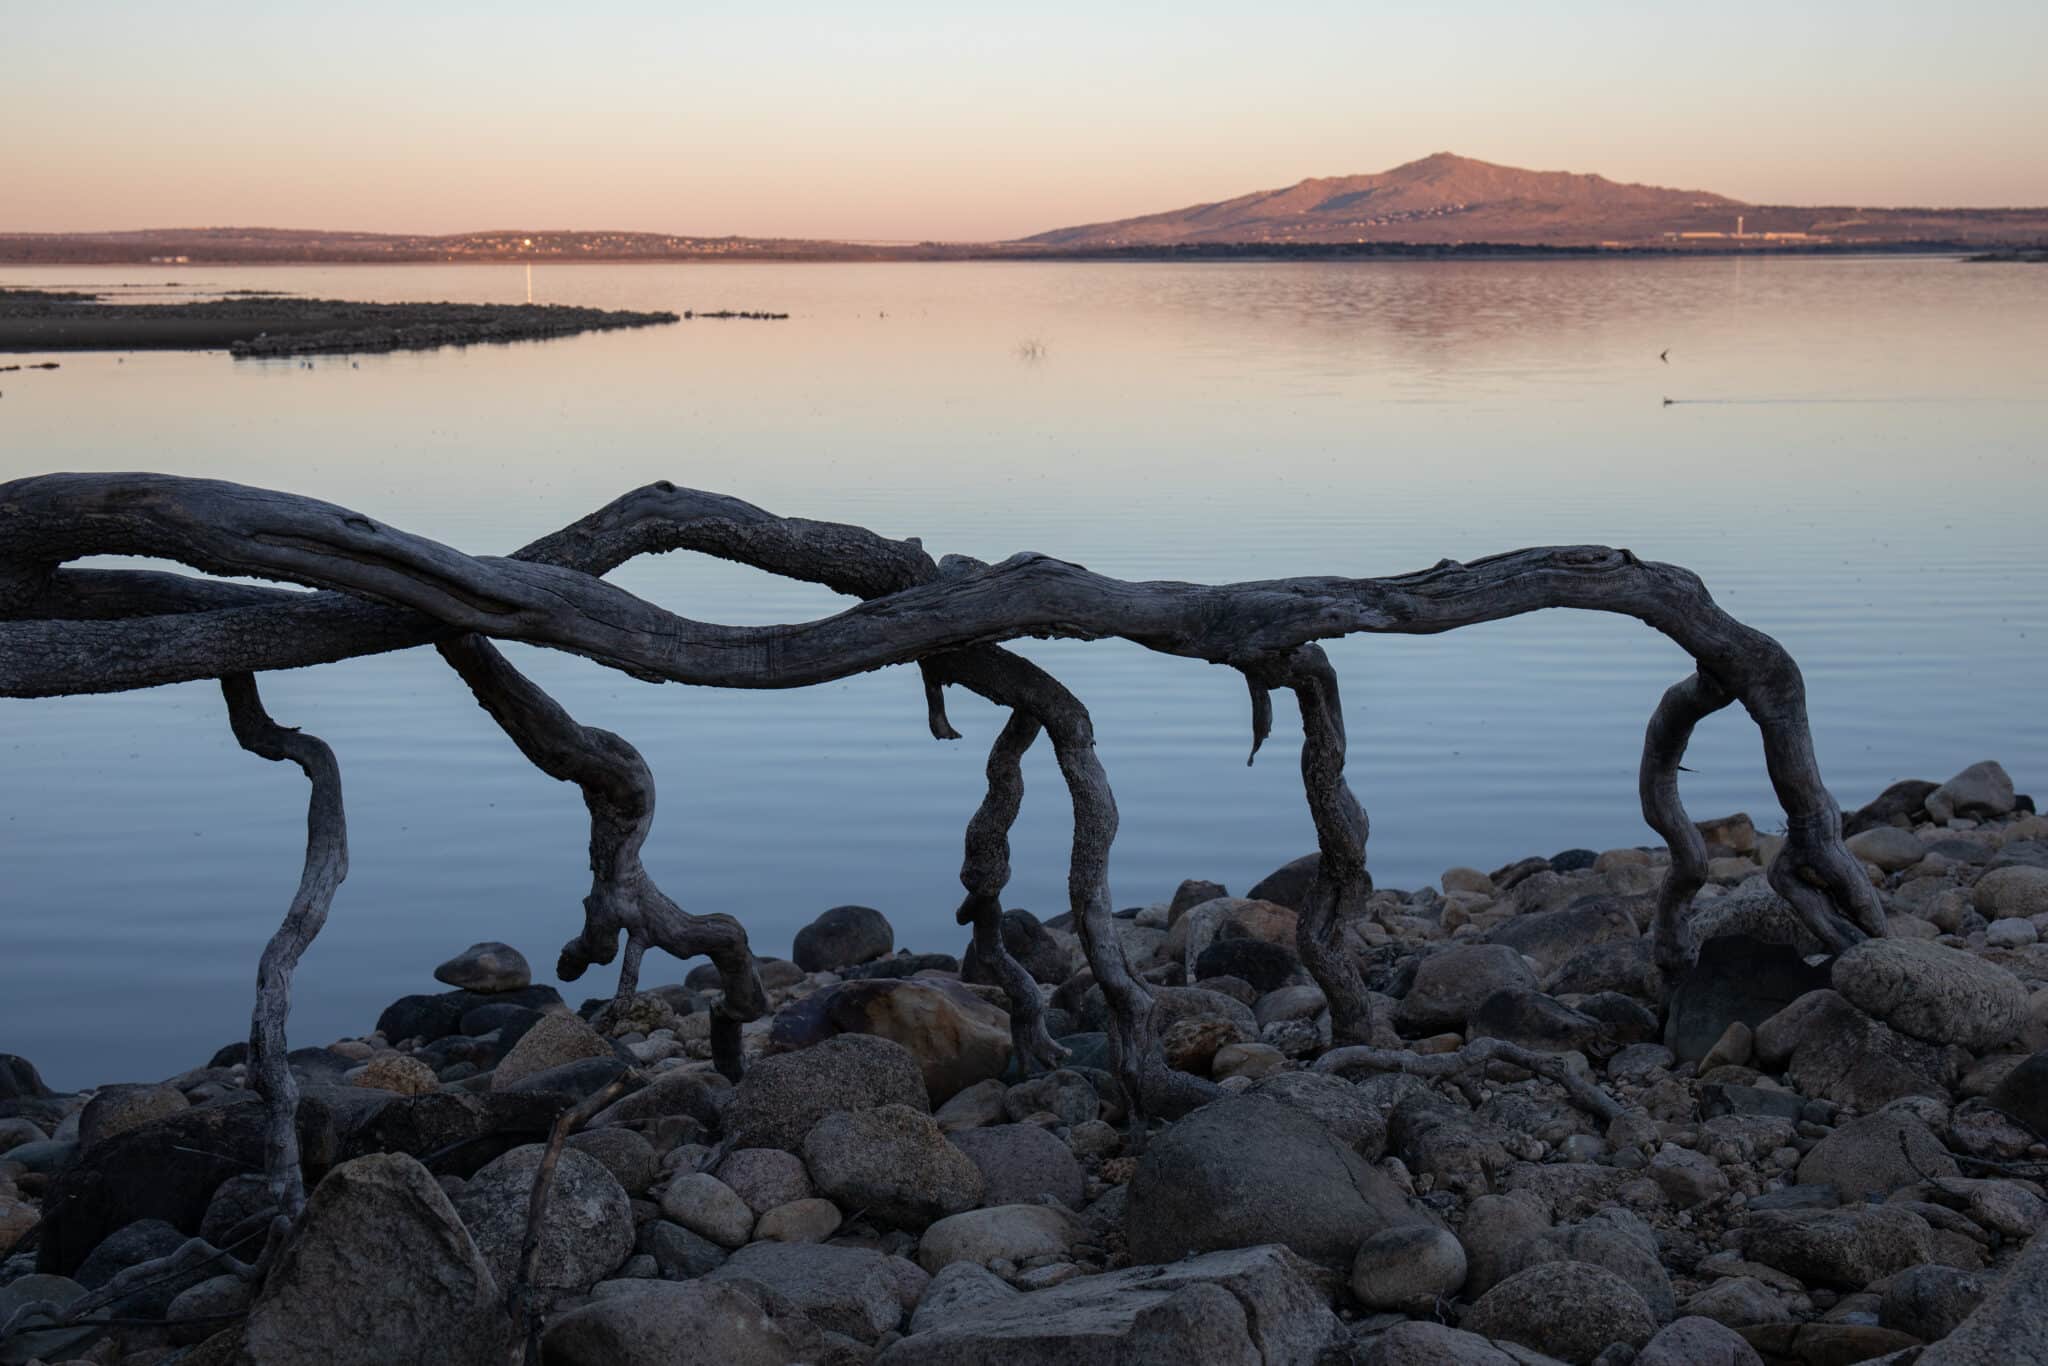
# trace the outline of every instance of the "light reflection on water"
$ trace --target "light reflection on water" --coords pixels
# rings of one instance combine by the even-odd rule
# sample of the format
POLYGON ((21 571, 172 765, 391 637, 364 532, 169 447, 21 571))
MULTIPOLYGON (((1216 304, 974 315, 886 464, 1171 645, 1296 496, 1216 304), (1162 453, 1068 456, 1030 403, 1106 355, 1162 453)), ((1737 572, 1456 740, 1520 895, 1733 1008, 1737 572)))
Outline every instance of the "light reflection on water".
MULTIPOLYGON (((1979 757, 2003 758, 2024 788, 2043 781, 2042 443, 2048 272, 1925 259, 1683 262, 562 267, 534 272, 541 299, 616 306, 789 311, 789 322, 710 321, 522 346, 290 364, 234 362, 217 353, 62 356, 63 369, 0 382, 0 478, 53 469, 146 468, 271 484, 331 499, 479 552, 505 551, 642 482, 664 477, 990 559, 1033 548, 1116 575, 1216 581, 1300 573, 1384 574, 1539 543, 1609 542, 1698 569, 1731 612, 1781 638, 1805 667, 1823 770, 1846 805, 1902 775, 1941 778, 1979 757)), ((304 782, 233 747, 213 687, 188 685, 117 697, 0 703, 0 1049, 27 1054, 64 1085, 175 1072, 243 1032, 255 956, 297 880, 304 782)), ((999 717, 969 696, 952 701, 965 744, 931 742, 914 673, 901 668, 787 695, 649 687, 552 652, 513 651, 582 718, 633 738, 663 784, 649 864, 688 907, 739 913, 769 953, 825 906, 854 900, 884 908, 909 946, 957 951, 958 843, 999 717)), ((446 953, 486 936, 518 943, 543 973, 576 925, 587 876, 577 796, 528 768, 431 653, 414 652, 266 679, 272 713, 329 739, 341 757, 350 804, 353 871, 300 978, 296 1039, 358 1033, 446 953)), ((1658 694, 1688 667, 1669 643, 1627 619, 1548 613, 1440 637, 1355 639, 1332 648, 1346 684, 1355 787, 1373 815, 1372 863, 1382 885, 1415 886, 1454 864, 1648 840, 1632 796, 1640 731, 1658 694)), ((1246 700, 1234 674, 1121 644, 1025 643, 1089 703, 1122 814, 1112 885, 1120 905, 1163 898, 1182 876, 1216 877, 1237 890, 1312 844, 1283 707, 1274 743, 1249 770, 1246 700)), ((128 281, 388 299, 523 299, 523 271, 475 267, 221 269, 12 271, 1 283, 128 281)), ((690 615, 739 623, 803 619, 844 605, 826 591, 695 558, 667 557, 622 568, 618 582, 690 615)), ((1685 793, 1695 813, 1775 814, 1751 726, 1725 713, 1702 728, 1685 793)), ((1049 755, 1032 754, 1010 902, 1052 913, 1064 903, 1065 805, 1049 755)))

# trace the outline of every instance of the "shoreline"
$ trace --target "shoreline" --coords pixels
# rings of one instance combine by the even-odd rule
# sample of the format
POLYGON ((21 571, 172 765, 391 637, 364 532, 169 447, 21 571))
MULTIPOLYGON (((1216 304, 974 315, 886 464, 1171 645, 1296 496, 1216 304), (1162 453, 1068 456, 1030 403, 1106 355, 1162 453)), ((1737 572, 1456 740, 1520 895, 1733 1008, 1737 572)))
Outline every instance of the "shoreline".
MULTIPOLYGON (((490 1360, 543 1140, 559 1111, 599 1096, 606 1106, 564 1148, 548 1230, 547 1359, 657 1366, 661 1324, 694 1341, 740 1314, 752 1325, 734 1357, 923 1366, 1075 1350, 1102 1335, 1161 1360, 1244 1354, 1247 1332, 1269 1360, 1399 1363, 1510 1348, 1571 1362, 1616 1361, 1614 1343, 1679 1362, 1738 1343, 1767 1363, 1862 1359, 1943 1339, 2035 1341, 2048 1325, 2047 1278, 2013 1269, 2048 1260, 2048 823, 1988 760, 1942 782, 1896 782, 1845 825, 1890 917, 1889 936, 1815 962, 1762 874, 1777 841, 1740 814, 1698 823, 1712 858, 1694 918, 1700 961, 1673 985, 1656 974, 1645 933, 1667 855, 1655 848, 1575 849, 1372 895, 1345 941, 1374 996, 1371 1048, 1335 1047, 1326 1004, 1292 947, 1312 862, 1288 863, 1240 896, 1196 878, 1114 920, 1124 954, 1151 992, 1166 1064, 1211 1088, 1206 1104, 1132 1135, 1109 1059, 1103 1004, 1070 919, 1006 912, 1003 943, 1035 980, 1063 1067, 1028 1080, 1013 1066, 1007 999, 973 955, 900 953, 880 911, 839 906, 797 933, 790 959, 758 959, 771 1011, 739 1031, 748 1071, 735 1087, 711 1066, 718 974, 701 965, 604 1019, 602 997, 573 1008, 508 945, 476 944, 433 970, 444 989, 399 998, 364 1035, 294 1049, 308 1177, 323 1184, 298 1238, 336 1249, 350 1275, 307 1286, 288 1258, 264 1279, 199 1267, 101 1306, 124 1326, 49 1328, 52 1361, 112 1332, 130 1361, 231 1362, 283 1341, 342 1360, 381 1317, 415 1336, 377 1352, 459 1362, 490 1360), (1191 1312, 1217 1290, 1250 1309, 1235 1319, 1191 1312), (1160 1284, 1195 1286, 1181 1311, 1157 1311, 1160 1284)), ((0 1303, 22 1284, 60 1300, 163 1275, 191 1237, 219 1250, 268 1197, 238 1152, 261 1137, 244 1044, 174 1078, 53 1095, 24 1060, 0 1056, 0 1303)))

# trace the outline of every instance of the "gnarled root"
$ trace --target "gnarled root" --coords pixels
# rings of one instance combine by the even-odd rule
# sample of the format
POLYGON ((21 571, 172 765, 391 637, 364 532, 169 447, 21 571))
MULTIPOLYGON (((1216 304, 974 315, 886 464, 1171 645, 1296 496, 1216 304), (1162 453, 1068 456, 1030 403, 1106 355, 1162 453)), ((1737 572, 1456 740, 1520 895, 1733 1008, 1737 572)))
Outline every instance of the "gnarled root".
POLYGON ((1303 727, 1301 759, 1302 783, 1318 838, 1319 867, 1299 914, 1296 939, 1299 957, 1324 992, 1331 1011, 1333 1040, 1339 1044, 1362 1042, 1372 1037, 1371 1013, 1362 975, 1343 942, 1347 919, 1361 911, 1373 887, 1364 859, 1370 821, 1345 780, 1346 738, 1337 676, 1321 646, 1306 645, 1245 670, 1254 698, 1254 753, 1272 724, 1268 689, 1287 686, 1296 696, 1303 727))
POLYGON ((233 733, 242 748, 267 760, 295 762, 306 774, 311 787, 307 819, 307 849, 301 881, 283 921, 266 946, 259 962, 257 995, 251 1023, 249 1071, 266 1106, 265 1161, 270 1194, 278 1212, 271 1245, 273 1249, 303 1212, 306 1196, 296 1125, 298 1086, 288 1064, 286 1033, 292 977, 300 958, 324 924, 336 889, 346 876, 348 863, 346 825, 338 767, 331 748, 316 737, 277 724, 264 710, 254 677, 246 673, 223 676, 221 684, 233 733))
POLYGON ((1569 1069, 1560 1055, 1542 1053, 1496 1038, 1478 1038, 1453 1052, 1425 1055, 1406 1050, 1358 1046, 1338 1048, 1322 1055, 1313 1066, 1315 1071, 1341 1073, 1354 1070, 1393 1071, 1430 1079, 1449 1078, 1464 1084, 1496 1062, 1511 1065, 1560 1084, 1574 1104, 1605 1123, 1625 1112, 1626 1108, 1589 1079, 1569 1069))
POLYGON ((591 818, 590 853, 593 883, 584 903, 585 929, 563 947, 556 971, 562 979, 575 981, 591 963, 609 963, 617 954, 621 935, 626 936, 627 952, 615 1005, 636 991, 640 959, 646 948, 657 947, 682 960, 707 954, 719 970, 724 995, 712 1014, 712 1046, 719 1071, 736 1080, 741 1069, 739 1026, 764 1014, 768 1007, 743 927, 729 915, 688 915, 655 884, 639 857, 653 819, 655 792, 652 774, 636 749, 615 733, 577 723, 560 704, 516 670, 488 640, 469 634, 436 646, 481 704, 536 767, 581 789, 591 818))

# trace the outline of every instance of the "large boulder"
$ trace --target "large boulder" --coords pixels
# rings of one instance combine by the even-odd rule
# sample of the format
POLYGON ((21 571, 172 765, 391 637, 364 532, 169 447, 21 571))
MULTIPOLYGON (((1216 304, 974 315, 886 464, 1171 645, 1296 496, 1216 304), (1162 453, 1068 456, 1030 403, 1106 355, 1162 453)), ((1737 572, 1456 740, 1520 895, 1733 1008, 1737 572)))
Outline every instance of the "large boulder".
POLYGON ((1433 1313, 1438 1303, 1449 1299, 1465 1284, 1469 1261, 1459 1240, 1447 1230, 1420 1224, 1391 1227, 1364 1240, 1352 1264, 1349 1283, 1354 1295, 1367 1309, 1417 1314, 1433 1313))
POLYGON ((385 1366, 394 1362, 433 1362, 456 1366, 501 1366, 508 1356, 511 1330, 493 1272, 435 1179, 411 1157, 378 1153, 337 1166, 314 1190, 300 1228, 267 1278, 245 1324, 244 1341, 250 1358, 267 1366, 385 1366))
POLYGON ((1797 1170, 1800 1185, 1832 1185, 1844 1200, 1856 1201, 1887 1196, 1894 1190, 1942 1177, 1959 1176, 1957 1165, 1942 1140, 1907 1108, 1888 1108, 1842 1124, 1822 1139, 1802 1158, 1797 1170))
POLYGON ((1980 1305, 1947 1337, 1922 1352, 1915 1366, 2004 1366, 2008 1363, 2036 1363, 2048 1360, 2048 1228, 2035 1234, 2002 1278, 1994 1284, 1980 1305))
POLYGON ((1373 1339, 1363 1355, 1350 1358, 1367 1366, 1546 1366, 1556 1360, 1518 1348, 1505 1350, 1484 1337, 1429 1320, 1410 1319, 1394 1325, 1373 1339))
POLYGON ((1258 881, 1247 891, 1247 899, 1268 901, 1299 912, 1306 904, 1308 892, 1320 870, 1320 852, 1312 852, 1290 861, 1258 881))
POLYGON ((1579 1366, 1584 1366, 1616 1342, 1636 1349, 1645 1346, 1659 1326, 1651 1309, 1627 1282, 1601 1267, 1573 1260, 1541 1263, 1507 1277, 1481 1296, 1462 1321, 1463 1327, 1482 1336, 1513 1342, 1579 1366))
POLYGON ((106 1085, 88 1102, 79 1116, 78 1143, 82 1153, 117 1135, 189 1108, 188 1099, 177 1087, 165 1084, 106 1085))
POLYGON ((1622 1279, 1640 1296, 1658 1322, 1667 1322, 1677 1315, 1676 1297, 1653 1237, 1646 1229, 1631 1229, 1602 1217, 1570 1226, 1545 1230, 1527 1237, 1508 1251, 1503 1264, 1503 1277, 1551 1262, 1576 1262, 1596 1266, 1622 1279))
POLYGON ((1589 945, 1638 938, 1636 921, 1619 901, 1610 897, 1594 897, 1561 909, 1519 915, 1498 926, 1487 936, 1490 943, 1505 945, 1537 963, 1539 973, 1548 974, 1589 945))
POLYGON ((544 1091, 489 1092, 477 1094, 453 1088, 385 1102, 351 1124, 342 1138, 342 1157, 354 1157, 376 1152, 403 1152, 420 1159, 432 1172, 465 1178, 512 1148, 546 1139, 564 1101, 559 1095, 544 1091))
POLYGON ((1971 888, 1972 903, 1977 911, 1988 920, 2022 919, 2048 913, 2048 869, 2024 864, 2015 864, 1986 872, 1971 888))
POLYGON ((1425 957, 1417 965, 1412 984, 1394 1012, 1394 1022, 1402 1032, 1412 1035, 1427 1035, 1449 1030, 1461 1030, 1472 1014, 1496 991, 1512 988, 1534 990, 1537 986, 1536 976, 1518 950, 1503 944, 1459 945, 1425 957))
POLYGON ((742 1148, 729 1151, 715 1170, 716 1177, 738 1195, 757 1216, 771 1209, 795 1201, 811 1198, 816 1191, 800 1158, 784 1150, 764 1148, 742 1148))
POLYGON ((1287 1104, 1310 1115, 1368 1162, 1376 1162, 1386 1151, 1388 1124, 1387 1107, 1375 1103, 1360 1087, 1329 1073, 1292 1071, 1278 1073, 1255 1080, 1245 1093, 1287 1104))
POLYGON ((1911 826, 1915 814, 1924 814, 1925 800, 1940 785, 1924 780, 1903 780, 1891 784, 1875 799, 1845 818, 1843 830, 1848 837, 1882 825, 1911 826))
POLYGON ((1884 938, 1863 940, 1840 955, 1831 967, 1833 988, 1852 1005, 1907 1035, 1932 1043, 1981 1050, 2008 1042, 2018 1031, 2026 1009, 2027 989, 2010 971, 1975 956, 1930 940, 1884 938))
POLYGON ((744 1285, 696 1279, 685 1281, 642 1280, 610 1283, 608 1293, 551 1320, 542 1341, 547 1366, 677 1366, 681 1363, 716 1363, 720 1366, 785 1366, 804 1357, 798 1345, 744 1285))
MULTIPOLYGON (((578 1150, 565 1148, 560 1152, 543 1218, 533 1283, 544 1290, 580 1293, 615 1270, 633 1250, 634 1232, 630 1202, 623 1188, 602 1163, 578 1150)), ((478 1171, 463 1188, 455 1206, 500 1283, 509 1286, 517 1277, 535 1177, 545 1152, 543 1144, 515 1148, 478 1171)))
POLYGON ((830 908, 796 933, 791 958, 805 972, 835 971, 884 957, 894 949, 893 927, 880 911, 857 904, 830 908))
POLYGON ((1746 1259, 1778 1269, 1806 1283, 1856 1292, 1892 1273, 1932 1260, 1934 1247, 1931 1228, 1919 1215, 1895 1206, 1884 1205, 1815 1212, 1773 1214, 1748 1226, 1743 1249, 1746 1259))
POLYGON ((1067 1258, 1083 1235, 1080 1220, 1065 1211, 1049 1205, 1014 1203, 967 1211, 938 1220, 925 1230, 919 1242, 918 1262, 932 1274, 953 1262, 968 1261, 986 1267, 999 1260, 1021 1265, 1033 1258, 1050 1257, 1067 1258))
POLYGON ((1173 1125, 1150 1143, 1130 1182, 1125 1221, 1130 1253, 1136 1262, 1168 1262, 1195 1252, 1279 1243, 1314 1261, 1348 1266, 1362 1240, 1392 1225, 1428 1221, 1409 1207, 1398 1189, 1350 1146, 1303 1110, 1264 1097, 1238 1096, 1214 1101, 1173 1125))
POLYGON ((455 988, 482 993, 498 993, 520 990, 531 985, 531 973, 528 961, 516 948, 498 941, 483 941, 475 944, 436 967, 433 974, 435 979, 455 988))
POLYGON ((685 1116, 708 1128, 716 1128, 721 1122, 724 1107, 734 1096, 732 1085, 716 1072, 673 1070, 612 1103, 592 1118, 591 1127, 627 1125, 642 1129, 659 1127, 662 1120, 685 1116))
POLYGON ((1073 1279, 1049 1289, 1012 1297, 989 1296, 890 1346, 876 1360, 876 1366, 1131 1366, 1154 1362, 1198 1362, 1218 1366, 1311 1366, 1336 1332, 1337 1322, 1309 1267, 1282 1248, 1269 1246, 1208 1254, 1164 1266, 1143 1266, 1073 1279))
POLYGON ((533 1024, 499 1063, 492 1076, 492 1089, 502 1091, 529 1077, 571 1063, 587 1059, 614 1061, 617 1056, 612 1046, 589 1025, 576 1016, 549 1014, 533 1024))
POLYGON ((818 1190, 844 1208, 862 1210, 881 1222, 916 1230, 943 1216, 972 1208, 981 1200, 984 1179, 972 1160, 948 1142, 928 1113, 900 1104, 828 1114, 814 1125, 803 1142, 803 1156, 818 1190))
MULTIPOLYGON (((45 1191, 38 1243, 38 1270, 68 1276, 114 1230, 141 1219, 161 1219, 188 1236, 197 1234, 216 1189, 231 1178, 265 1166, 267 1109, 252 1096, 225 1103, 184 1109, 108 1138, 57 1171, 45 1191)), ((334 1160, 337 1145, 331 1112, 319 1100, 303 1098, 297 1116, 298 1137, 308 1177, 316 1180, 334 1160)))
POLYGON ((816 1122, 833 1112, 860 1110, 886 1105, 905 1105, 918 1110, 929 1110, 929 1096, 917 1058, 894 1040, 867 1034, 842 1034, 796 1052, 765 1056, 754 1063, 737 1086, 723 1116, 726 1139, 735 1147, 771 1147, 796 1152, 816 1122))
POLYGON ((1852 1006, 1834 990, 1820 990, 1800 999, 1757 1028, 1757 1054, 1768 1061, 1787 1048, 1786 1073, 1795 1088, 1805 1095, 1868 1112, 1909 1094, 1945 1099, 1955 1064, 1944 1048, 1902 1034, 1852 1006))
POLYGON ((1034 1124, 1005 1124, 966 1129, 949 1135, 949 1141, 970 1159, 983 1176, 983 1202, 990 1205, 1025 1204, 1049 1198, 1071 1208, 1080 1208, 1085 1193, 1086 1175, 1069 1146, 1047 1130, 1034 1124))
POLYGON ((1693 1316, 1676 1320, 1658 1332, 1635 1358, 1634 1366, 1764 1366, 1763 1360, 1746 1340, 1731 1328, 1710 1318, 1693 1316))
POLYGON ((891 1039, 917 1058, 931 1105, 937 1105, 974 1083, 1002 1075, 1009 1063, 1012 1043, 1008 1014, 965 985, 942 979, 872 979, 847 980, 815 992, 777 1013, 770 1032, 771 1047, 784 1051, 804 1049, 841 1034, 856 1033, 891 1039))
POLYGON ((818 1329, 871 1343, 885 1333, 896 1331, 922 1294, 930 1277, 911 1261, 868 1248, 805 1243, 760 1242, 742 1248, 706 1277, 707 1282, 759 1287, 788 1304, 818 1329))
POLYGON ((2039 1137, 2048 1140, 2048 1051, 2035 1054, 2007 1073, 1988 1097, 1989 1104, 2026 1127, 2039 1137))
POLYGON ((1924 800, 1925 809, 1933 820, 1944 823, 1958 817, 1978 819, 2008 815, 2016 808, 2016 797, 2012 780, 1999 763, 1987 760, 1973 764, 1927 795, 1924 800))
POLYGON ((1809 992, 1829 986, 1827 967, 1809 965, 1795 948, 1742 935, 1725 935, 1707 940, 1700 948, 1697 960, 1679 979, 1672 991, 1664 1041, 1680 1061, 1700 1061, 1725 1033, 1730 1024, 1738 1022, 1753 1028, 1809 992))

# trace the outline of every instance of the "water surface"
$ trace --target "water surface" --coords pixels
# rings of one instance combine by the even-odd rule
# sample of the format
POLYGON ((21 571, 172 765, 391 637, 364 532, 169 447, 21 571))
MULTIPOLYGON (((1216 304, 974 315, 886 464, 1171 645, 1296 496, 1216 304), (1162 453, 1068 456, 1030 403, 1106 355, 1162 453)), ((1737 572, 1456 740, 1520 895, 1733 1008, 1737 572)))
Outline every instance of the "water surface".
MULTIPOLYGON (((1302 573, 1383 574, 1540 543, 1609 543, 1695 568, 1731 612, 1781 639, 1805 668, 1822 770, 1846 807, 1902 776, 1937 778, 1997 756, 2025 788, 2044 784, 2043 437, 2048 271, 1931 259, 1674 261, 541 267, 538 299, 620 307, 789 311, 788 322, 705 321, 537 344, 297 363, 232 361, 223 354, 61 355, 62 370, 0 375, 0 479, 55 469, 150 469, 273 485, 333 500, 477 552, 504 552, 654 478, 733 493, 782 513, 848 521, 986 559, 1037 549, 1116 576, 1221 581, 1302 573)), ((0 1043, 66 1086, 175 1073, 244 1033, 256 956, 295 887, 303 840, 304 780, 236 749, 210 683, 105 697, 0 703, 0 1043)), ((766 953, 824 908, 852 900, 884 909, 906 946, 957 952, 958 846, 1000 715, 968 695, 951 702, 963 743, 930 740, 915 671, 898 668, 792 694, 733 693, 641 684, 557 652, 510 650, 581 717, 638 743, 662 784, 648 864, 686 907, 739 914, 766 953)), ((295 1040, 361 1033, 395 995, 428 988, 431 964, 478 938, 506 938, 548 973, 587 887, 581 801, 528 766, 430 651, 265 677, 270 711, 329 740, 344 766, 353 869, 298 979, 295 1040)), ((1353 785, 1373 816, 1371 863, 1381 885, 1419 886, 1452 865, 1650 841, 1633 796, 1641 730, 1661 690, 1690 669, 1676 647, 1628 618, 1548 613, 1432 638, 1358 638, 1332 648, 1346 686, 1353 785)), ((1123 818, 1111 871, 1119 905, 1162 899, 1189 875, 1243 887, 1313 844, 1283 706, 1273 744, 1249 770, 1245 689, 1231 672, 1111 642, 1024 644, 1089 704, 1123 818)), ((244 287, 380 300, 524 298, 518 267, 178 268, 8 270, 0 284, 139 284, 142 297, 244 287)), ((804 619, 844 605, 829 592, 690 556, 632 563, 615 580, 688 615, 740 623, 804 619)), ((1684 789, 1693 812, 1778 820, 1752 726, 1737 710, 1703 726, 1684 789)), ((1063 910, 1066 806, 1049 753, 1032 753, 1009 904, 1063 910)))

